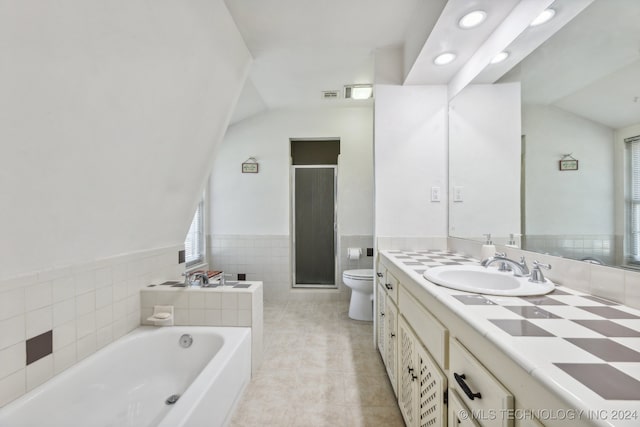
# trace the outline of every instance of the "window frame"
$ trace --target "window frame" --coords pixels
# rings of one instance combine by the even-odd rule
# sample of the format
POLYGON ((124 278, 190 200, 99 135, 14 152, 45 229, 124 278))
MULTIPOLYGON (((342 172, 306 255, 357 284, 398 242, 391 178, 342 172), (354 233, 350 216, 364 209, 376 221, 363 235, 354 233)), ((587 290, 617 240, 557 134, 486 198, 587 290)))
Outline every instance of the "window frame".
POLYGON ((638 268, 640 265, 640 135, 624 139, 625 147, 625 174, 626 178, 625 195, 625 234, 624 238, 625 244, 625 264, 638 268))
POLYGON ((192 269, 206 264, 206 230, 205 219, 206 217, 205 198, 204 194, 197 206, 184 242, 185 252, 185 266, 186 270, 192 269), (194 250, 190 250, 191 245, 188 245, 188 240, 194 236, 196 241, 194 250), (193 230, 194 224, 200 229, 193 230))

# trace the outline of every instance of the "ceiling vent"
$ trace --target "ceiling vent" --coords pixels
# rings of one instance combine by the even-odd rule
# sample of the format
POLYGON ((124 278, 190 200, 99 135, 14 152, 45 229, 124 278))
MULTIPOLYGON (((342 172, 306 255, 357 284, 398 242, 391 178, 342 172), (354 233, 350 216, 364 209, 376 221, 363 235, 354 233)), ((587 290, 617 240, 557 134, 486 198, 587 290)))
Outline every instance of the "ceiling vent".
POLYGON ((339 98, 340 92, 341 91, 335 90, 328 90, 326 91, 322 91, 322 99, 328 100, 337 99, 339 98))

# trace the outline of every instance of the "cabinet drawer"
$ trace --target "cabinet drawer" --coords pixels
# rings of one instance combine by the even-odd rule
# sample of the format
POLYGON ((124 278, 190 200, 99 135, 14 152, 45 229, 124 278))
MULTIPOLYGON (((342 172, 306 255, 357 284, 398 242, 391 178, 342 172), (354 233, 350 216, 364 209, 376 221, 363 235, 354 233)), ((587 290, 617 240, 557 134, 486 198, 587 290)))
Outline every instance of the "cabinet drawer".
POLYGON ((482 425, 488 427, 513 427, 513 422, 507 414, 514 408, 514 398, 510 392, 456 339, 450 339, 449 384, 458 394, 460 398, 472 412, 476 418, 481 420, 482 425))
POLYGON ((376 272, 376 282, 384 289, 385 293, 390 296, 394 303, 398 304, 398 295, 399 281, 383 266, 379 266, 379 271, 376 272))
POLYGON ((472 418, 472 415, 466 406, 461 401, 457 394, 454 390, 450 389, 448 397, 448 427, 480 427, 478 423, 472 418))
POLYGON ((391 274, 388 270, 385 275, 385 282, 383 285, 385 288, 387 293, 396 305, 398 302, 398 296, 399 282, 397 278, 391 274))
POLYGON ((535 418, 525 418, 516 423, 516 427, 544 427, 544 425, 539 421, 535 418))
POLYGON ((448 330, 410 294, 403 288, 400 291, 400 305, 399 310, 411 326, 418 338, 428 350, 439 366, 442 370, 446 370, 448 365, 448 330))

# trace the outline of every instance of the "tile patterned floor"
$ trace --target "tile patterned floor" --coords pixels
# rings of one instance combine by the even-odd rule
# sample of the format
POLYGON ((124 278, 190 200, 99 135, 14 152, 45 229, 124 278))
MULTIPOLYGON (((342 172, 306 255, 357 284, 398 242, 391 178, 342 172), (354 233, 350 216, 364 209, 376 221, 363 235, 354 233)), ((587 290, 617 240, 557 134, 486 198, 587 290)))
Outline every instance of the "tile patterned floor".
POLYGON ((290 301, 279 303, 265 303, 264 312, 265 329, 264 333, 265 351, 264 362, 249 384, 232 420, 231 427, 294 427, 298 426, 313 427, 317 426, 346 427, 404 427, 403 421, 379 354, 373 347, 373 322, 362 322, 348 319, 348 302, 304 302, 290 301))

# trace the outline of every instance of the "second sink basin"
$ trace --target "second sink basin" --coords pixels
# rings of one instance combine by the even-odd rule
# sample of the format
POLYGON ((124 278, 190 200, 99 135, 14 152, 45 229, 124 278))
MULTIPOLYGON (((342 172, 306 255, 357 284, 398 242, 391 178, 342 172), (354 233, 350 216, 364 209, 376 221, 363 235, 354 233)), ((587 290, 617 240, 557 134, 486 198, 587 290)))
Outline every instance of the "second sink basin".
POLYGON ((525 296, 542 295, 551 292, 555 286, 550 280, 546 279, 544 283, 536 283, 530 282, 528 277, 515 277, 512 272, 501 272, 495 267, 486 268, 481 266, 471 265, 457 265, 453 266, 442 266, 430 268, 422 275, 428 280, 439 285, 458 290, 482 294, 506 296, 525 296))

